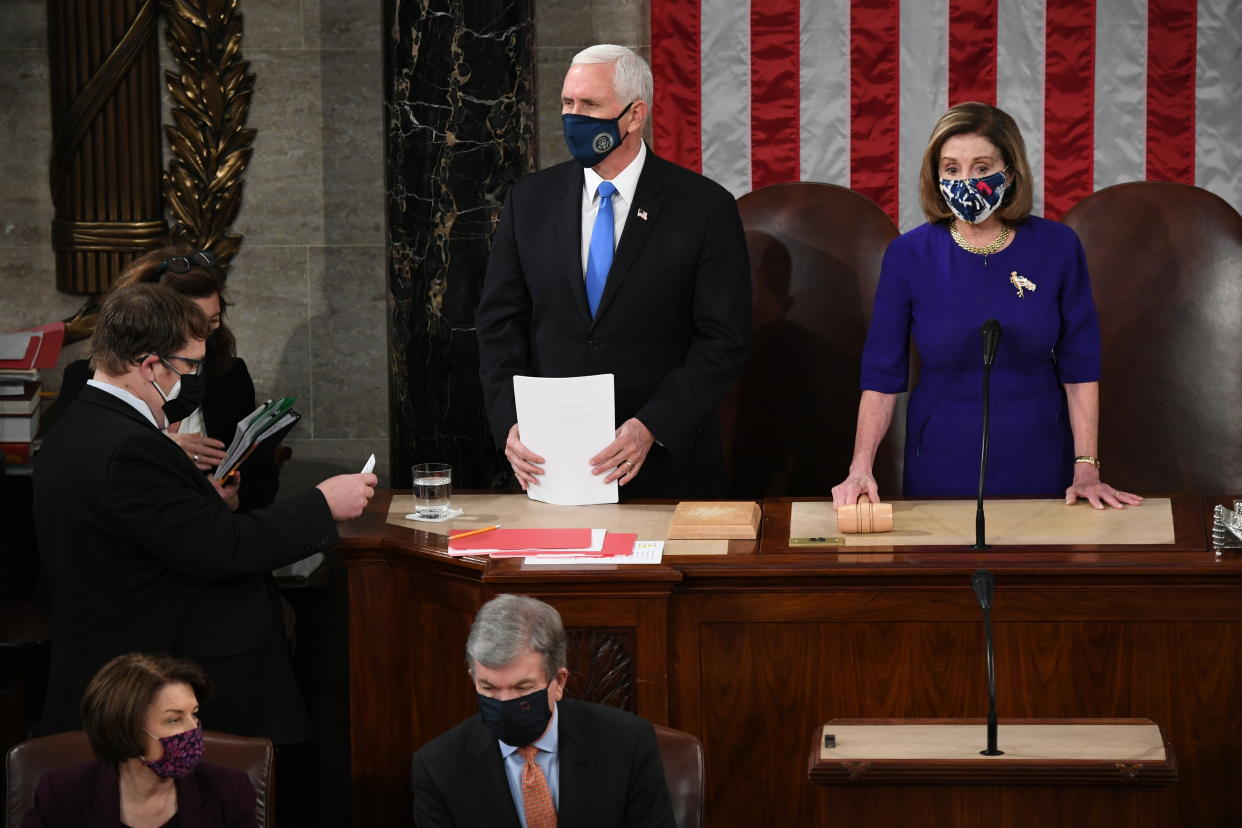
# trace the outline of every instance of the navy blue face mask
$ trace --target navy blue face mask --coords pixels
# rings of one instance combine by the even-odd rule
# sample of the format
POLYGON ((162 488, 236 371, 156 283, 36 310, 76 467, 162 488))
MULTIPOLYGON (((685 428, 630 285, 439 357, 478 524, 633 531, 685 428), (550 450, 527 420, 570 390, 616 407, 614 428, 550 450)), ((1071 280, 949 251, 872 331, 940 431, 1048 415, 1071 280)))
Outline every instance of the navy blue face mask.
POLYGON ((594 167, 600 163, 615 149, 622 143, 623 138, 619 129, 619 121, 632 108, 632 102, 614 119, 605 119, 584 115, 565 113, 562 117, 565 140, 572 156, 586 168, 594 167))
POLYGON ((478 701, 482 721, 499 740, 516 747, 524 747, 536 741, 546 729, 552 715, 548 700, 548 687, 517 698, 501 701, 478 693, 478 701))

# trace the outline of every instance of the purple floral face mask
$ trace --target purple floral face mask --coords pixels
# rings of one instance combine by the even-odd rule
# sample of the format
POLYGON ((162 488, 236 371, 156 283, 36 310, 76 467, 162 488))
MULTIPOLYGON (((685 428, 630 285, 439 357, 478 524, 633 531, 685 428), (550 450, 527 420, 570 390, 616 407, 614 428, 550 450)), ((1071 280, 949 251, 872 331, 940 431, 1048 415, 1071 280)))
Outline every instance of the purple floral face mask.
POLYGON ((163 757, 157 760, 143 762, 160 778, 182 778, 192 773, 199 763, 204 753, 202 725, 172 736, 157 738, 163 748, 163 757))

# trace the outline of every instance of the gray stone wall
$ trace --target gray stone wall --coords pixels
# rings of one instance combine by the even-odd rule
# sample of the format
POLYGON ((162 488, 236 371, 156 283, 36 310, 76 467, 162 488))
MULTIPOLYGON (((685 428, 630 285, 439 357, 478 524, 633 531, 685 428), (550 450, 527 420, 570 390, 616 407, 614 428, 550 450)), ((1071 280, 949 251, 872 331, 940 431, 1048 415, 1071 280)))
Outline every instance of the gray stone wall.
POLYGON ((562 136, 560 94, 565 72, 574 54, 588 46, 601 43, 612 43, 630 47, 650 63, 649 0, 535 0, 536 69, 539 167, 544 168, 568 159, 569 155, 562 136))
MULTIPOLYGON (((295 394, 304 419, 288 441, 295 455, 282 474, 282 492, 289 493, 334 473, 357 471, 370 453, 376 453, 382 486, 387 484, 388 392, 386 349, 380 12, 377 0, 242 0, 245 29, 242 51, 257 79, 248 123, 258 130, 236 230, 246 236, 229 278, 230 321, 260 397, 295 394)), ((0 76, 7 79, 0 97, 0 331, 71 315, 83 299, 56 292, 50 243, 51 203, 46 180, 51 131, 44 0, 5 0, 0 6, 0 76)), ((85 343, 69 348, 65 361, 85 355, 85 343)), ((58 388, 59 375, 48 375, 44 384, 58 388)))

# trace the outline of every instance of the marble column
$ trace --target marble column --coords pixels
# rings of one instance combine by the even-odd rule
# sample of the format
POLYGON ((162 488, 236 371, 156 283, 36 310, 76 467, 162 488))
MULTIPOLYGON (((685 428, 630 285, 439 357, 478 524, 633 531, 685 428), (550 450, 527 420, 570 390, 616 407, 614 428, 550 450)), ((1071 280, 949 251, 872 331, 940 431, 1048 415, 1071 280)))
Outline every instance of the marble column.
POLYGON ((410 464, 427 460, 453 464, 457 488, 487 488, 501 481, 508 467, 490 439, 478 376, 478 350, 474 322, 494 226, 509 186, 534 167, 534 72, 532 0, 384 0, 386 185, 387 189, 392 482, 399 489, 410 485, 410 464))

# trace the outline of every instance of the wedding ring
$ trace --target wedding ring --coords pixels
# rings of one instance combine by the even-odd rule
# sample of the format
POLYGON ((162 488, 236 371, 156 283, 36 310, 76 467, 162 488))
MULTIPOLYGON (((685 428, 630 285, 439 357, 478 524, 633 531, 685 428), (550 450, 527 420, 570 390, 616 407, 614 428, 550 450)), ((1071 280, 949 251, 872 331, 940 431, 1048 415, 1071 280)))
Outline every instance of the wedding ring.
POLYGON ((623 464, 628 467, 633 467, 633 463, 629 461, 624 461, 623 464))
POLYGON ((199 461, 199 457, 197 454, 193 454, 192 457, 194 462, 198 462, 199 461))

